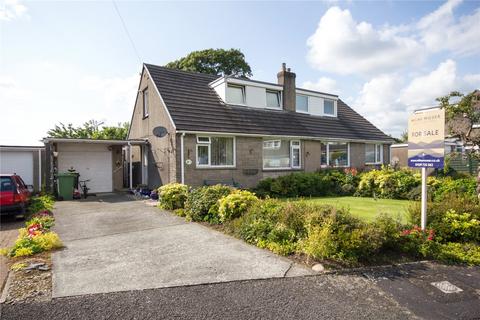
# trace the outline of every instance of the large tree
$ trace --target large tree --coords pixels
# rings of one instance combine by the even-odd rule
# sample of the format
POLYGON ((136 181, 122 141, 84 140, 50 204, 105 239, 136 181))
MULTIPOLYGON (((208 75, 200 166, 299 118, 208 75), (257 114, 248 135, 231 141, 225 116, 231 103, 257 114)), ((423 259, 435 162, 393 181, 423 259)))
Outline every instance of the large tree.
POLYGON ((248 77, 252 76, 252 72, 248 63, 246 62, 244 54, 238 49, 232 49, 227 50, 223 49, 209 49, 198 51, 193 51, 186 56, 166 64, 166 67, 176 69, 219 75, 231 75, 239 77, 248 77))
POLYGON ((115 140, 122 140, 126 139, 128 132, 129 126, 129 122, 120 123, 116 126, 103 126, 103 122, 95 121, 97 120, 91 120, 86 122, 81 126, 75 127, 70 123, 66 125, 62 123, 57 124, 54 128, 49 130, 47 133, 48 137, 59 138, 79 138, 115 140))
MULTIPOLYGON (((466 156, 480 159, 480 91, 476 90, 466 95, 456 91, 437 99, 442 107, 445 108, 446 120, 446 126, 450 136, 456 138, 461 141, 465 149, 466 156)), ((480 165, 477 169, 477 192, 480 196, 480 165)))

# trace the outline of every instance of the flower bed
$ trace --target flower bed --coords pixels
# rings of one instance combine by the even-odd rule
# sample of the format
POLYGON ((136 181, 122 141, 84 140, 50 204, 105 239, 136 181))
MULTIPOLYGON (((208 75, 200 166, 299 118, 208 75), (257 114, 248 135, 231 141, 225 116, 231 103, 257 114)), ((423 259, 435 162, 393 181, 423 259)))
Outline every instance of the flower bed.
MULTIPOLYGON (((350 266, 388 260, 392 256, 413 260, 418 259, 435 259, 450 263, 466 263, 472 265, 480 265, 480 251, 479 247, 480 223, 478 219, 480 214, 480 206, 477 200, 469 198, 455 202, 446 197, 436 202, 428 229, 424 231, 417 226, 419 212, 416 206, 410 207, 410 222, 404 223, 386 214, 381 214, 371 222, 366 222, 351 215, 348 209, 338 209, 332 206, 317 204, 305 201, 283 201, 269 198, 259 199, 252 192, 219 186, 197 188, 184 193, 188 186, 174 186, 186 199, 187 208, 179 207, 177 213, 190 219, 221 225, 222 230, 259 247, 268 249, 278 254, 303 256, 310 260, 332 261, 338 264, 350 266)), ((160 207, 163 201, 170 201, 170 196, 165 200, 160 199, 160 207)))

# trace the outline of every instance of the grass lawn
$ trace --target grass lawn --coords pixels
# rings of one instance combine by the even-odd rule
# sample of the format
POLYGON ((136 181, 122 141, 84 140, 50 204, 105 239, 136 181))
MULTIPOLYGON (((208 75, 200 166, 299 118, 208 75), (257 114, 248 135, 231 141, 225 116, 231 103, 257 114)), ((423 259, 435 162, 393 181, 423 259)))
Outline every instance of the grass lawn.
POLYGON ((305 198, 306 201, 321 204, 327 204, 335 206, 339 208, 349 208, 351 213, 366 221, 372 221, 380 213, 386 213, 393 216, 400 216, 402 222, 406 222, 407 208, 412 201, 406 200, 379 199, 358 197, 324 197, 320 198, 305 198))

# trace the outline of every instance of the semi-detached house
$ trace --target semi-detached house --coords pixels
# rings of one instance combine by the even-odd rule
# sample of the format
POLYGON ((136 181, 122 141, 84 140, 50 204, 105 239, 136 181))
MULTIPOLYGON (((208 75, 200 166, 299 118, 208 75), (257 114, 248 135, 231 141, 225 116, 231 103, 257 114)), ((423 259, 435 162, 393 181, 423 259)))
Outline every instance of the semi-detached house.
POLYGON ((270 83, 241 78, 180 71, 144 63, 128 139, 148 139, 149 146, 143 154, 133 154, 134 159, 147 169, 142 181, 152 187, 172 182, 180 182, 194 186, 216 183, 234 183, 243 187, 253 187, 262 179, 299 171, 310 172, 333 167, 350 167, 363 168, 389 163, 389 147, 393 140, 343 102, 337 95, 298 88, 295 82, 296 75, 283 64, 281 71, 277 75, 278 83, 270 83), (166 128, 166 136, 158 137, 153 134, 153 129, 160 126, 166 128))

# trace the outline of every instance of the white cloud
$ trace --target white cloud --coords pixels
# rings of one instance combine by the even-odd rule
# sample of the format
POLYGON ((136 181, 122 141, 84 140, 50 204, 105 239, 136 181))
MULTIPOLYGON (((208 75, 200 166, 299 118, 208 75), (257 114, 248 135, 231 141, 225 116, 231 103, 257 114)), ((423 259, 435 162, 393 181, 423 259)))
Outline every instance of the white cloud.
POLYGON ((480 8, 475 9, 472 14, 461 16, 457 18, 454 15, 454 9, 463 1, 459 0, 449 0, 433 12, 425 16, 418 22, 417 27, 420 33, 420 37, 428 50, 434 52, 445 50, 450 51, 456 54, 465 55, 470 55, 480 53, 480 8))
POLYGON ((449 59, 439 64, 436 69, 428 73, 414 77, 406 81, 399 74, 386 74, 375 77, 364 84, 359 96, 352 105, 363 115, 379 128, 398 137, 406 128, 408 116, 414 110, 421 107, 436 105, 436 98, 447 94, 454 90, 467 93, 472 91, 480 86, 480 74, 470 74, 462 77, 457 75, 456 62, 449 59))
POLYGON ((108 125, 115 125, 119 122, 130 121, 137 92, 139 74, 134 74, 123 77, 115 77, 88 74, 78 67, 56 63, 31 62, 24 63, 17 69, 15 74, 0 75, 0 106, 10 106, 10 108, 2 108, 2 116, 6 119, 17 119, 21 117, 22 126, 27 130, 17 130, 18 123, 14 121, 3 122, 0 128, 0 144, 40 144, 39 140, 46 136, 46 132, 56 124, 60 122, 80 125, 91 119, 103 121, 108 125))
POLYGON ((414 106, 418 107, 431 105, 437 97, 444 95, 455 89, 459 82, 456 73, 456 63, 452 60, 448 60, 443 62, 434 70, 428 74, 414 78, 410 83, 403 91, 401 95, 401 101, 408 106, 414 106))
POLYGON ((326 93, 337 94, 339 94, 339 90, 337 87, 337 83, 334 79, 326 77, 320 77, 316 82, 308 81, 307 81, 302 84, 302 88, 318 91, 326 93))
POLYGON ((358 22, 354 20, 349 10, 342 10, 337 7, 331 7, 322 17, 315 32, 307 41, 309 49, 307 58, 310 64, 317 69, 342 74, 375 74, 388 72, 409 65, 415 64, 422 61, 422 48, 420 43, 413 38, 399 35, 404 28, 400 27, 387 27, 377 31, 372 25, 366 22, 358 22))
POLYGON ((22 4, 20 0, 3 0, 3 4, 0 4, 0 20, 8 21, 26 16, 27 8, 26 6, 22 4))
POLYGON ((454 11, 460 4, 462 0, 450 0, 417 21, 409 24, 399 25, 386 25, 376 28, 371 24, 365 21, 359 22, 354 19, 349 10, 343 10, 338 7, 332 7, 322 16, 314 33, 307 40, 308 51, 307 58, 311 66, 319 70, 341 74, 357 74, 374 76, 380 74, 399 71, 406 68, 421 64, 431 54, 444 51, 453 53, 457 55, 471 55, 480 53, 480 7, 469 14, 458 17, 454 16, 454 11))

